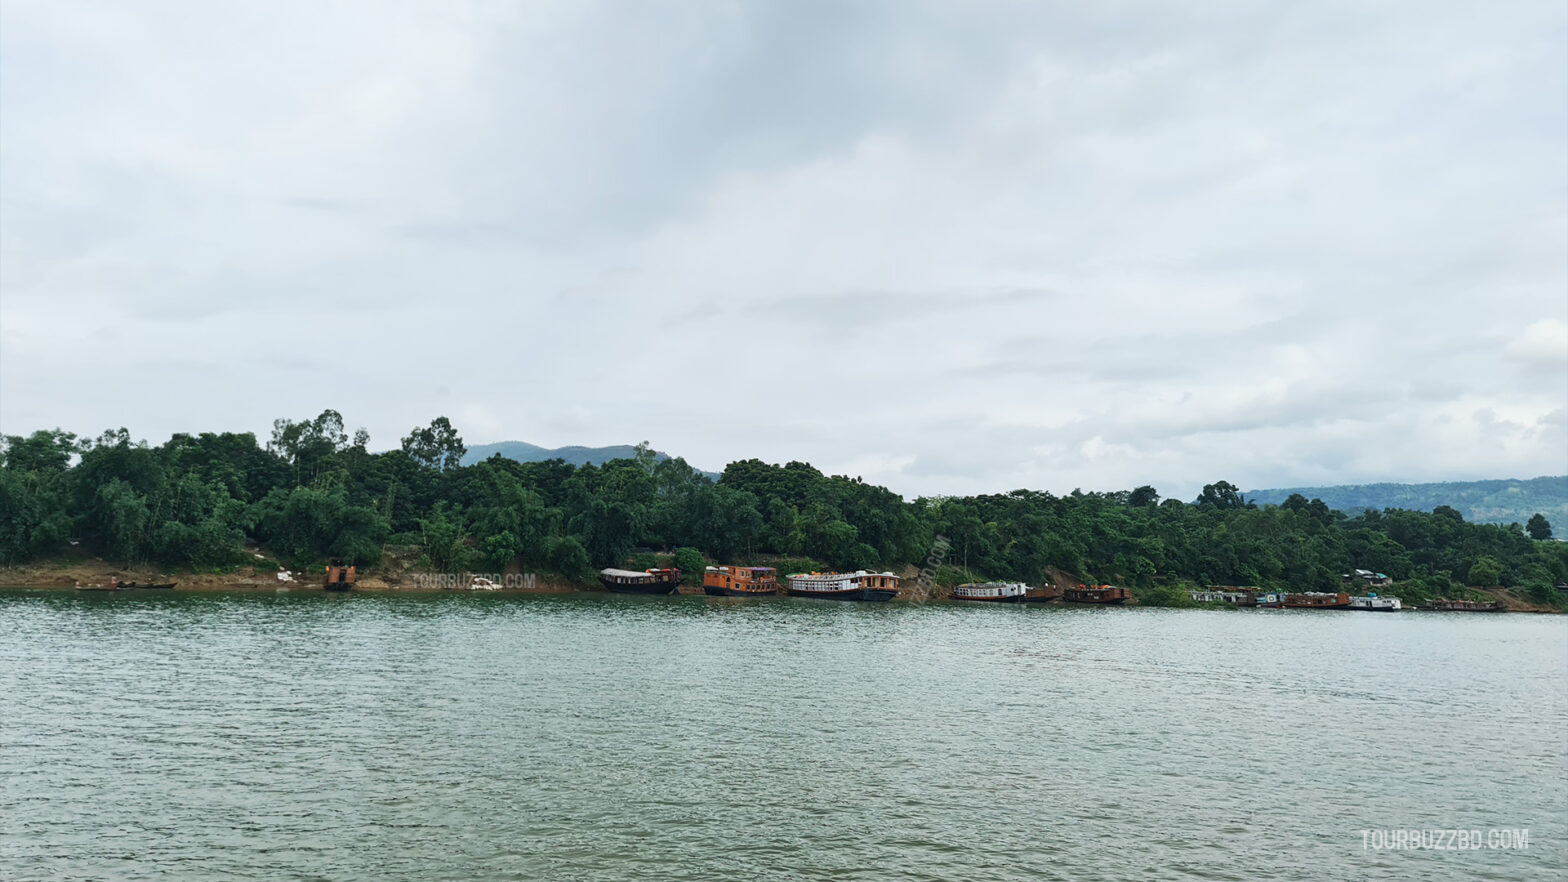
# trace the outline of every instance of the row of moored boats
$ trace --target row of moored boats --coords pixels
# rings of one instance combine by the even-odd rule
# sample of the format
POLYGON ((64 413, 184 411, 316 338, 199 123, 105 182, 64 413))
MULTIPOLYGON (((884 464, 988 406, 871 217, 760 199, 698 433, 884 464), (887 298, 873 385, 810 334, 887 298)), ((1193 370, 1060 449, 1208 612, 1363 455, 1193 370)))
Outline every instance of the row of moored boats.
MULTIPOLYGON (((1374 593, 1363 596, 1354 596, 1344 592, 1305 592, 1301 593, 1209 590, 1192 592, 1195 600, 1229 602, 1239 607, 1248 608, 1334 609, 1391 612, 1400 612, 1404 608, 1398 597, 1384 597, 1374 593)), ((1500 612, 1505 609, 1499 601, 1433 600, 1418 608, 1428 611, 1479 612, 1500 612)))
MULTIPOLYGON (((1127 589, 1108 585, 1089 586, 1081 585, 1063 590, 1051 585, 1037 587, 1018 582, 981 582, 956 586, 950 595, 951 600, 999 603, 1038 603, 1056 601, 1102 604, 1122 604, 1131 597, 1127 589)), ((856 601, 882 602, 893 600, 899 589, 901 579, 890 572, 870 572, 862 570, 851 573, 799 573, 786 576, 783 593, 793 597, 856 601)), ((777 595, 780 589, 777 571, 771 566, 706 566, 703 579, 703 592, 710 596, 751 597, 777 595)), ((607 591, 616 593, 677 594, 682 572, 675 568, 655 568, 638 571, 611 568, 600 571, 600 583, 607 591)))

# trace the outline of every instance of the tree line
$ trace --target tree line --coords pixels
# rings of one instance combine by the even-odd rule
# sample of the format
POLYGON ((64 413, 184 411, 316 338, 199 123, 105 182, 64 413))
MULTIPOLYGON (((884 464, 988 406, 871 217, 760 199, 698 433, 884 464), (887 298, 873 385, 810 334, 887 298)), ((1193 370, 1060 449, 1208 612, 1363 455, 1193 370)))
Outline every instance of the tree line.
POLYGON ((339 412, 328 410, 309 420, 278 419, 266 444, 250 433, 177 434, 158 447, 134 440, 123 427, 90 438, 57 429, 4 437, 0 465, 0 563, 11 565, 58 555, 72 542, 113 562, 218 569, 246 563, 249 543, 301 568, 332 558, 374 567, 388 547, 413 548, 437 572, 500 571, 512 566, 584 580, 597 568, 622 564, 651 549, 681 549, 685 569, 706 560, 745 563, 783 557, 837 570, 924 565, 935 542, 944 541, 950 578, 998 578, 1040 582, 1054 568, 1081 578, 1154 590, 1188 584, 1336 590, 1353 567, 1382 572, 1401 582, 1401 594, 1442 597, 1470 585, 1508 585, 1545 602, 1558 602, 1553 586, 1568 579, 1568 543, 1551 541, 1549 524, 1538 515, 1525 526, 1470 523, 1447 505, 1430 512, 1391 509, 1348 514, 1298 494, 1261 508, 1224 480, 1206 486, 1196 500, 1162 499, 1154 488, 1056 495, 1038 491, 907 500, 885 488, 795 462, 779 466, 753 459, 730 463, 716 482, 678 458, 659 459, 644 443, 631 458, 575 467, 558 460, 524 463, 498 456, 463 467, 463 439, 444 416, 411 431, 394 451, 370 452, 367 432, 348 433, 339 412))

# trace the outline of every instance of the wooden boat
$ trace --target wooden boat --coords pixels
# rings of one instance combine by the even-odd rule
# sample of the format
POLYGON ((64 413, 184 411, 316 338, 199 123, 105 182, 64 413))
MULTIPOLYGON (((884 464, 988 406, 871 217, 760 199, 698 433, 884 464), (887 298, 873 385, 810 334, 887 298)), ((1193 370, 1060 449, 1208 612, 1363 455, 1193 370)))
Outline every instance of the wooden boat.
POLYGON ((123 583, 120 587, 127 590, 166 590, 173 589, 177 583, 151 583, 143 584, 135 582, 123 583))
POLYGON ((705 594, 712 596, 733 596, 742 597, 771 596, 777 593, 778 586, 775 569, 771 567, 729 566, 705 567, 703 587, 705 594))
POLYGON ((1022 599, 1023 603, 1042 603, 1062 599, 1063 592, 1053 584, 1048 583, 1039 587, 1028 587, 1022 599))
POLYGON ((1030 589, 1026 584, 1015 582, 983 582, 981 583, 968 583, 956 586, 951 590, 950 599, 960 601, 1003 603, 1023 602, 1030 589))
POLYGON ((1428 602, 1422 609, 1430 611, 1485 612, 1501 612, 1505 609, 1500 601, 1446 600, 1434 600, 1428 602))
POLYGON ((1075 603, 1106 604, 1121 604, 1130 598, 1130 592, 1125 588, 1107 585, 1087 586, 1081 584, 1065 591, 1063 599, 1068 602, 1075 603))
POLYGON ((1351 601, 1350 596, 1345 592, 1330 593, 1316 592, 1306 592, 1304 593, 1288 593, 1284 595, 1283 605, 1287 608, 1310 609, 1345 609, 1350 607, 1351 601))
POLYGON ((674 568, 650 569, 641 572, 611 568, 600 570, 599 578, 602 586, 609 592, 665 595, 677 593, 679 585, 680 571, 674 568))
POLYGON ((871 573, 861 570, 851 574, 831 573, 793 574, 788 577, 787 593, 793 597, 872 602, 887 602, 897 594, 899 579, 890 572, 871 573))
POLYGON ((1352 597, 1349 609, 1355 610, 1392 612, 1401 610, 1402 606, 1399 598, 1389 597, 1381 597, 1376 594, 1352 597))
POLYGON ((348 591, 353 589, 356 578, 356 568, 352 566, 344 566, 340 564, 328 564, 325 569, 323 588, 329 591, 348 591))

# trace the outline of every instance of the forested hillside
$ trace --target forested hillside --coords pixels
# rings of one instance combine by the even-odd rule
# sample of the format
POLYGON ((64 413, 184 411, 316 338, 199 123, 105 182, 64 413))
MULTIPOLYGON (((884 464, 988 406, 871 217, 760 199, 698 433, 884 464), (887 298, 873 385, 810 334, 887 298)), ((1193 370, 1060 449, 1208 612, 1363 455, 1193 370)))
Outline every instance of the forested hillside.
POLYGON ((1332 508, 1354 514, 1368 509, 1379 510, 1394 508, 1427 511, 1446 504, 1458 511, 1468 520, 1496 524, 1525 523, 1536 513, 1542 514, 1558 534, 1568 532, 1568 475, 1520 480, 1515 479, 1411 484, 1386 483, 1258 490, 1248 492, 1245 497, 1260 504, 1280 503, 1293 494, 1321 499, 1332 508))
POLYGON ((510 565, 582 580, 598 567, 624 563, 636 549, 692 548, 713 560, 741 562, 782 555, 837 568, 881 568, 926 562, 939 536, 947 540, 946 564, 975 576, 1040 581, 1050 569, 1147 588, 1191 583, 1334 589, 1352 566, 1389 573, 1413 594, 1443 594, 1470 585, 1504 585, 1555 603, 1554 583, 1568 578, 1568 543, 1545 541, 1545 522, 1530 525, 1540 540, 1517 528, 1467 522, 1456 509, 1375 511, 1348 517, 1320 500, 1296 496, 1259 508, 1225 481, 1210 484, 1193 504, 1161 497, 1153 488, 1059 496, 1027 489, 999 495, 906 500, 885 488, 822 473, 805 463, 733 462, 715 482, 678 459, 660 459, 642 445, 627 458, 576 467, 557 459, 526 463, 500 456, 465 466, 463 441, 444 417, 409 433, 397 450, 371 454, 364 431, 349 435, 338 412, 327 411, 308 421, 278 420, 265 446, 250 434, 180 434, 155 447, 133 439, 123 428, 87 440, 59 430, 5 438, 0 481, 0 563, 15 564, 60 553, 71 539, 108 560, 218 569, 245 561, 244 545, 256 542, 281 559, 304 567, 334 557, 374 567, 388 546, 414 549, 435 572, 500 571, 510 565))

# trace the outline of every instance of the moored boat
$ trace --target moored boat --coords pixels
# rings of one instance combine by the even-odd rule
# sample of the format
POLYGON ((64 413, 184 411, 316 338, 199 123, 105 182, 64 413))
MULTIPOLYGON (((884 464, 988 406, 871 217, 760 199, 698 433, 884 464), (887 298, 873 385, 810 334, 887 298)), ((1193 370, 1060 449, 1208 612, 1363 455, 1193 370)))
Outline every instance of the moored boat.
POLYGON ((1042 603, 1062 599, 1063 592, 1052 583, 1048 583, 1038 587, 1028 586, 1021 602, 1030 603, 1042 603))
POLYGON ((1022 602, 1029 591, 1028 585, 1016 582, 983 582, 961 584, 953 588, 949 597, 953 600, 1001 603, 1022 602))
POLYGON ((678 591, 680 571, 674 568, 649 569, 642 572, 608 568, 600 571, 599 580, 606 591, 617 593, 658 594, 673 594, 678 591))
POLYGON ((1081 584, 1065 591, 1063 598, 1066 602, 1077 603, 1102 604, 1121 604, 1130 598, 1130 592, 1126 588, 1107 585, 1086 586, 1081 584))
POLYGON ((769 596, 776 594, 778 587, 775 568, 756 566, 710 566, 705 568, 703 585, 705 594, 712 596, 740 596, 744 597, 769 596))
POLYGON ((1400 611, 1402 607, 1400 599, 1395 597, 1381 597, 1374 593, 1369 595, 1352 597, 1349 608, 1354 610, 1373 611, 1383 611, 1387 612, 1400 611))
POLYGON ((1333 593, 1315 592, 1305 592, 1303 593, 1288 593, 1284 595, 1283 604, 1286 608, 1313 609, 1345 609, 1351 607, 1351 599, 1348 593, 1342 592, 1333 593))
POLYGON ((1485 612, 1504 612, 1504 606, 1498 601, 1448 600, 1434 600, 1428 602, 1422 609, 1430 611, 1485 612))
POLYGON ((863 570, 848 574, 836 573, 791 574, 788 578, 787 593, 793 597, 856 601, 883 602, 891 600, 897 593, 899 579, 890 572, 870 573, 863 570))
POLYGON ((348 591, 353 589, 356 578, 356 569, 353 565, 347 566, 339 564, 328 564, 325 569, 323 589, 330 591, 348 591))

